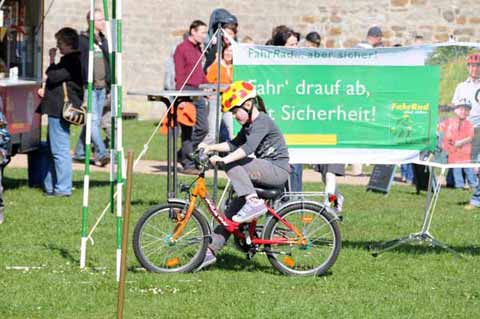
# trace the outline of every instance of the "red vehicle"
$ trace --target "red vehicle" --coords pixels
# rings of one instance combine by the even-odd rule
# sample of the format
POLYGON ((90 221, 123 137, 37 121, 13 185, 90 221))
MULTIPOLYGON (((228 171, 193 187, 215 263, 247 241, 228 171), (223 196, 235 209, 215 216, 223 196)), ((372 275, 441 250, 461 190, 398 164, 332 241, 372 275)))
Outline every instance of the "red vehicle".
POLYGON ((150 271, 163 273, 186 272, 195 271, 203 261, 211 235, 211 230, 204 214, 199 209, 196 203, 198 199, 203 201, 211 216, 229 232, 234 235, 237 247, 247 254, 247 258, 251 259, 256 253, 261 252, 266 254, 273 267, 285 274, 299 276, 315 276, 325 274, 335 263, 341 247, 341 237, 336 214, 321 203, 305 200, 291 200, 280 204, 284 189, 256 189, 258 196, 269 202, 267 216, 262 226, 256 219, 249 223, 241 224, 234 222, 225 216, 209 198, 204 178, 209 165, 209 158, 200 151, 192 156, 201 169, 199 176, 191 185, 182 187, 182 191, 188 194, 189 200, 169 199, 167 204, 154 206, 141 217, 135 228, 133 242, 134 252, 141 265, 150 271))
POLYGON ((11 154, 15 155, 18 151, 23 153, 35 150, 39 146, 41 135, 41 116, 35 112, 40 101, 36 91, 41 87, 42 73, 43 24, 44 1, 32 0, 0 0, 0 108, 4 113, 8 122, 8 129, 12 136, 11 143, 11 154))

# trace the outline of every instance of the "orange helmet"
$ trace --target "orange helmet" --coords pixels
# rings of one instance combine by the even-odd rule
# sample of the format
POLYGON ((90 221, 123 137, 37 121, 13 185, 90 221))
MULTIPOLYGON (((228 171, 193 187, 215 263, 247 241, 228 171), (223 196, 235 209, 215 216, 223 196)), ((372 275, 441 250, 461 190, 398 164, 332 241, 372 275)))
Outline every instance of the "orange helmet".
POLYGON ((480 62, 480 53, 475 53, 477 54, 472 54, 468 55, 467 60, 467 64, 479 64, 480 62))
POLYGON ((229 86, 223 93, 222 98, 222 112, 230 112, 233 108, 241 106, 244 102, 248 100, 257 96, 255 86, 248 82, 244 81, 236 81, 229 86))

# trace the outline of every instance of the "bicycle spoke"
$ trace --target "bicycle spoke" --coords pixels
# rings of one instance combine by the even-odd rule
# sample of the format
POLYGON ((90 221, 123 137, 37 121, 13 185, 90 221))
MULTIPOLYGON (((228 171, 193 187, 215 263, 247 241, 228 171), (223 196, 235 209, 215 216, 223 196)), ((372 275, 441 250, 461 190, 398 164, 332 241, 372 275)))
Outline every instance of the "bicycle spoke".
POLYGON ((152 228, 160 233, 165 236, 168 236, 168 234, 156 227, 150 223, 151 224, 147 224, 147 226, 152 228))
POLYGON ((270 254, 270 259, 274 265, 278 265, 280 271, 292 274, 318 274, 319 271, 326 271, 331 265, 332 257, 337 258, 333 255, 337 246, 335 233, 332 224, 327 216, 322 215, 322 210, 315 208, 292 208, 280 216, 289 224, 294 231, 285 225, 279 220, 276 221, 269 233, 270 239, 275 239, 279 238, 291 240, 290 244, 283 244, 271 245, 270 254), (297 232, 301 232, 306 241, 300 243, 292 241, 298 239, 297 232))

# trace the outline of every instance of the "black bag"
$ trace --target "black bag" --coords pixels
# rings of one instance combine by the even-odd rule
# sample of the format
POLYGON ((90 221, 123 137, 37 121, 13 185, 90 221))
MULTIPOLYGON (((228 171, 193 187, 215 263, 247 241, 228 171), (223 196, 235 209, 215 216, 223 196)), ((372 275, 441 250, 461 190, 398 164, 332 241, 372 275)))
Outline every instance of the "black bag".
POLYGON ((68 122, 72 124, 80 126, 85 124, 86 110, 85 106, 81 105, 82 106, 75 106, 70 100, 68 96, 67 87, 66 82, 63 82, 64 100, 63 112, 62 113, 64 119, 68 122))

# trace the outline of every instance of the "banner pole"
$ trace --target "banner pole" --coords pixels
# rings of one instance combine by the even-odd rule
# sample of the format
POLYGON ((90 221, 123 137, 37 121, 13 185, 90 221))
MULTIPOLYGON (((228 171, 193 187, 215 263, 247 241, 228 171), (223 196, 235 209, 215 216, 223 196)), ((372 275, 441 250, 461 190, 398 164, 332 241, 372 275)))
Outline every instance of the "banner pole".
POLYGON ((92 99, 93 79, 94 35, 95 0, 90 0, 89 34, 88 78, 87 101, 87 111, 85 141, 85 166, 84 177, 83 196, 82 219, 81 241, 80 254, 80 268, 83 269, 86 265, 86 249, 88 229, 89 189, 91 149, 91 137, 92 115, 92 99))
MULTIPOLYGON (((220 84, 221 70, 222 49, 223 43, 223 32, 219 23, 217 31, 217 62, 216 60, 217 66, 217 90, 216 101, 217 99, 215 125, 216 125, 215 132, 215 143, 219 144, 220 136, 220 113, 221 105, 220 92, 221 82, 220 84)), ((213 200, 215 203, 217 199, 218 187, 218 169, 216 165, 214 169, 213 194, 213 200)))

